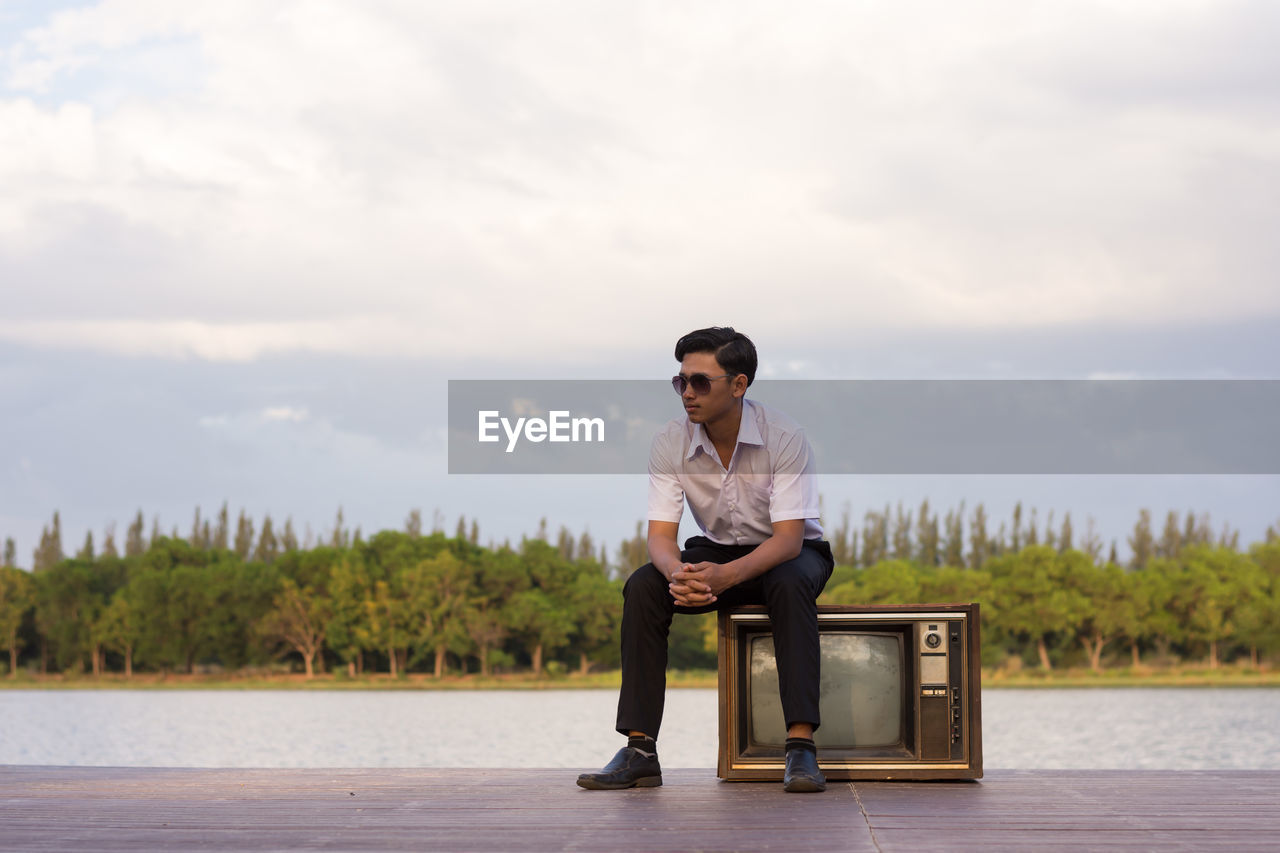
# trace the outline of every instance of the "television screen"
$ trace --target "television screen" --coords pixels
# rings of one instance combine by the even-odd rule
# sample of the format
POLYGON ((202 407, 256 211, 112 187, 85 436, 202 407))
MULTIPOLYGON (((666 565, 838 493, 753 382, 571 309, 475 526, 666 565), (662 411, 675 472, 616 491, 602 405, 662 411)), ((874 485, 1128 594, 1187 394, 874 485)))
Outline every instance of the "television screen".
MULTIPOLYGON (((821 649, 820 710, 822 722, 814 737, 817 747, 841 749, 888 747, 903 743, 904 660, 901 638, 896 635, 859 632, 823 632, 820 639, 821 649)), ((761 635, 751 638, 749 655, 750 669, 749 697, 751 742, 763 746, 784 747, 786 733, 779 692, 772 635, 761 635)))
MULTIPOLYGON (((823 724, 815 734, 819 763, 828 779, 976 779, 982 777, 980 651, 980 609, 976 603, 925 603, 889 605, 818 605, 822 673, 818 691, 823 724)), ((718 620, 720 743, 717 774, 726 781, 779 780, 785 771, 785 732, 769 616, 764 606, 745 606, 721 609, 718 620)))

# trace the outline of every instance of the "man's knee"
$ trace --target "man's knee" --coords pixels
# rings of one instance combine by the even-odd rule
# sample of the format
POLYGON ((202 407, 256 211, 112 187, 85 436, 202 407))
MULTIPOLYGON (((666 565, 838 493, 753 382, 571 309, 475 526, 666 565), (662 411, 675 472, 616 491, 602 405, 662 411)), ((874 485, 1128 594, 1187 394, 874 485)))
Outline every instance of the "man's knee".
POLYGON ((796 597, 812 600, 816 599, 825 584, 826 570, 820 559, 803 551, 798 557, 780 564, 768 571, 763 578, 766 597, 796 597))
POLYGON ((624 584, 623 592, 624 598, 629 600, 642 599, 651 599, 668 595, 669 580, 649 562, 633 572, 624 584))

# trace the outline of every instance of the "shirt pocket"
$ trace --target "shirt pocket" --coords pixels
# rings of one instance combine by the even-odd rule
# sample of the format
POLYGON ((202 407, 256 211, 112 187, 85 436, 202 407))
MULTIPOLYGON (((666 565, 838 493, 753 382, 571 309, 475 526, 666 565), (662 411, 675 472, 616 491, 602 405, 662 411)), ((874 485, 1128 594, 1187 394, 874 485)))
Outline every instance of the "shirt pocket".
POLYGON ((744 475, 739 478, 740 511, 748 518, 760 520, 767 525, 770 520, 770 509, 772 485, 770 477, 763 475, 744 475))

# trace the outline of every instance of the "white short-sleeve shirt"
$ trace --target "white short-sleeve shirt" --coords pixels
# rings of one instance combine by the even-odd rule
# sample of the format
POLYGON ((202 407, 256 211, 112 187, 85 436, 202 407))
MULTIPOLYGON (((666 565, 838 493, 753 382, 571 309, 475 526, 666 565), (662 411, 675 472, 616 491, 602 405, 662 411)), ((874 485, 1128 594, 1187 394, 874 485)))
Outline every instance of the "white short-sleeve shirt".
POLYGON ((648 520, 679 523, 685 499, 702 534, 718 544, 757 545, 772 535, 772 522, 805 519, 804 539, 822 539, 814 457, 802 428, 784 414, 744 397, 742 417, 736 445, 726 470, 701 424, 694 424, 686 417, 669 422, 653 438, 649 464, 648 520))

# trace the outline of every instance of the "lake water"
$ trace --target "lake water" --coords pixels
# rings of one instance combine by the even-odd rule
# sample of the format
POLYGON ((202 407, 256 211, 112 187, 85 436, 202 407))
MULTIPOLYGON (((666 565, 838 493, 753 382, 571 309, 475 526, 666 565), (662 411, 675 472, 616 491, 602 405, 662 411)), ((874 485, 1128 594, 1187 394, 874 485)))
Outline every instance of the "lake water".
MULTIPOLYGON (((612 730, 617 694, 610 690, 426 691, 146 691, 0 690, 0 764, 227 767, 512 767, 599 768, 623 742, 612 730)), ((983 695, 984 764, 988 768, 1118 768, 1211 769, 1280 768, 1280 689, 1126 689, 984 690, 983 695)), ((717 747, 717 698, 714 690, 668 690, 666 717, 658 745, 666 767, 715 767, 717 747)))

